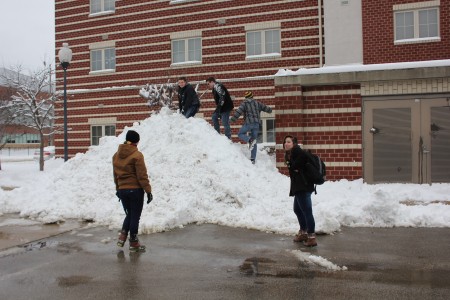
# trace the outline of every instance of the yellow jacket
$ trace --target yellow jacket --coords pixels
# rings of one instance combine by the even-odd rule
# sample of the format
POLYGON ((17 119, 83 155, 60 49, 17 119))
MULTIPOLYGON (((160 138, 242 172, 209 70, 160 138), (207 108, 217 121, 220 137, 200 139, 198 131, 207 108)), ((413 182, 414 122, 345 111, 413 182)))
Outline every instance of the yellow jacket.
POLYGON ((123 189, 132 189, 143 188, 147 194, 152 191, 145 163, 143 154, 139 151, 135 145, 127 144, 120 144, 118 150, 114 155, 112 160, 113 164, 114 181, 116 186, 116 190, 123 189))

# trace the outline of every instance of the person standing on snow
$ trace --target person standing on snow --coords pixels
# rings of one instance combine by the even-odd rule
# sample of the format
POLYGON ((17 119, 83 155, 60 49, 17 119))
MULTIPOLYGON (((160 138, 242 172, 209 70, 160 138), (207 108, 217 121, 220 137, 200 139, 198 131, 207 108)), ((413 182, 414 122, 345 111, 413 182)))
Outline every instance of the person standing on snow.
POLYGON ((285 163, 289 170, 291 184, 290 185, 290 196, 294 196, 294 212, 296 215, 300 226, 300 230, 293 240, 295 242, 303 242, 304 246, 312 247, 317 246, 317 243, 315 233, 315 222, 312 210, 311 196, 315 185, 309 182, 303 172, 305 169, 307 158, 305 153, 298 144, 297 138, 290 135, 287 135, 284 139, 283 146, 285 153, 285 163))
POLYGON ((179 89, 178 87, 179 108, 180 112, 187 118, 194 117, 199 109, 200 103, 198 96, 194 88, 187 81, 186 77, 179 77, 178 82, 179 89))
POLYGON ((244 115, 244 123, 239 131, 238 136, 241 140, 247 143, 251 152, 251 161, 254 165, 255 163, 257 148, 256 144, 259 131, 260 121, 260 117, 261 111, 271 113, 272 109, 264 104, 253 99, 253 94, 250 90, 244 93, 245 99, 236 111, 233 117, 230 118, 231 122, 235 122, 241 115, 244 115), (250 136, 246 135, 250 131, 250 136))
POLYGON ((227 89, 223 84, 219 82, 213 77, 209 77, 206 81, 211 89, 213 94, 216 105, 216 109, 212 115, 212 119, 215 130, 220 134, 220 129, 219 118, 221 121, 225 132, 225 136, 231 139, 231 128, 229 122, 230 112, 234 107, 233 102, 229 93, 227 89))
POLYGON ((140 138, 139 134, 135 131, 129 130, 126 135, 126 140, 124 144, 119 145, 118 150, 113 157, 113 169, 114 181, 116 188, 116 194, 121 201, 126 215, 122 227, 117 244, 119 247, 123 247, 130 232, 129 246, 129 250, 133 252, 145 252, 145 246, 140 244, 137 236, 138 232, 139 224, 144 202, 144 193, 147 193, 147 205, 153 200, 152 191, 143 155, 137 148, 140 138))

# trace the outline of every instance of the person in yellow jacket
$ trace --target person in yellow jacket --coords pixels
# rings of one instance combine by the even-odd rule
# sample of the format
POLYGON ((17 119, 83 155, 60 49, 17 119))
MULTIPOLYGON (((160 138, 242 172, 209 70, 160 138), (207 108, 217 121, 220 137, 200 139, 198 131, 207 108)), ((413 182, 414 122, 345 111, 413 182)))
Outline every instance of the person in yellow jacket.
POLYGON ((117 244, 119 247, 123 247, 127 239, 129 232, 130 236, 129 243, 129 250, 135 252, 145 252, 145 246, 140 244, 137 236, 138 232, 139 224, 144 202, 144 195, 147 194, 147 204, 153 200, 152 191, 143 155, 137 148, 140 138, 139 134, 135 131, 129 130, 126 135, 126 141, 118 147, 118 151, 113 155, 113 166, 114 180, 116 188, 116 194, 121 201, 126 215, 119 237, 117 244))

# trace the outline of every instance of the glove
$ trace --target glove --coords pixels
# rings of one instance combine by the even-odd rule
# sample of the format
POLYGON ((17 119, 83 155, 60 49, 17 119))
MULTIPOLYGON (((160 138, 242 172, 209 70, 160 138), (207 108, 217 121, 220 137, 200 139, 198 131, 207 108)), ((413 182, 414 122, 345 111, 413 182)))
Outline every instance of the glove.
POLYGON ((237 120, 234 116, 230 118, 230 122, 235 122, 237 120))
POLYGON ((116 190, 116 195, 119 200, 120 203, 121 200, 119 194, 118 190, 117 192, 116 190))
POLYGON ((147 204, 149 204, 153 199, 152 193, 150 192, 151 193, 147 193, 147 204))

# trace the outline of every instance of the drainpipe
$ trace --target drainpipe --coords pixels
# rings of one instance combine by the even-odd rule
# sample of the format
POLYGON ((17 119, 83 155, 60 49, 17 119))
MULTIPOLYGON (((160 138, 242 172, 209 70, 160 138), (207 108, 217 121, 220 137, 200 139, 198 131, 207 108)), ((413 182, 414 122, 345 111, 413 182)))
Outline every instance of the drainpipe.
POLYGON ((322 0, 318 0, 318 7, 319 25, 319 51, 320 59, 319 57, 320 62, 318 63, 320 64, 319 67, 322 67, 323 65, 323 39, 322 20, 322 3, 321 5, 322 0))

